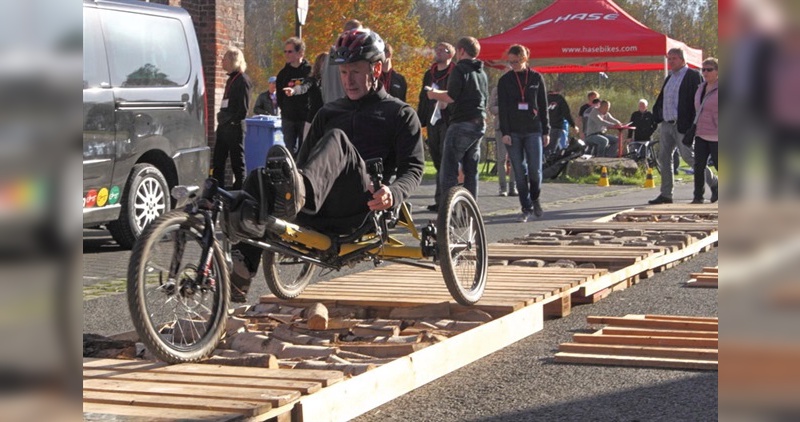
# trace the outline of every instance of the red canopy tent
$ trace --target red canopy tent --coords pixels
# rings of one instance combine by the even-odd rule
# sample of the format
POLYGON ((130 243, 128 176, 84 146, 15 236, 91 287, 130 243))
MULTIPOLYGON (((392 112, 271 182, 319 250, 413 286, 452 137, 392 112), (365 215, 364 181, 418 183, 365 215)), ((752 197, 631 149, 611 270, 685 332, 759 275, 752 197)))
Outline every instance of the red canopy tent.
POLYGON ((530 63, 537 71, 549 73, 601 72, 655 70, 666 69, 665 56, 669 49, 679 47, 684 50, 687 63, 693 67, 700 67, 702 62, 702 51, 687 46, 647 27, 629 15, 611 0, 556 0, 552 5, 505 32, 479 40, 481 47, 479 58, 492 64, 504 60, 505 51, 511 44, 522 44, 530 49, 530 63))

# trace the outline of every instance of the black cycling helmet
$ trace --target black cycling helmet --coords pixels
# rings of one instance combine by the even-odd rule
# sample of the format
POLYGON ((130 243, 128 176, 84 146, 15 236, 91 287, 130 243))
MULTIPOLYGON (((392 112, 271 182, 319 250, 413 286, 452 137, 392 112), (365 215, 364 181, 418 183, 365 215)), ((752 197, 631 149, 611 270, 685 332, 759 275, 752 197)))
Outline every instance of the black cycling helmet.
POLYGON ((340 65, 346 63, 353 63, 362 60, 372 63, 384 60, 385 56, 384 50, 385 48, 384 40, 375 32, 364 28, 350 30, 342 33, 330 51, 329 65, 340 65))

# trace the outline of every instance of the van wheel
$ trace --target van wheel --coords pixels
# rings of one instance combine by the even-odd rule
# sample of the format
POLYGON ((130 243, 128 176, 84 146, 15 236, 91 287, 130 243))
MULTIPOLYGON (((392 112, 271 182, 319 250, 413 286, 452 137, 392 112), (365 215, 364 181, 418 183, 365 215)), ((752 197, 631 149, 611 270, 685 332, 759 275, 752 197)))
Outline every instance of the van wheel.
POLYGON ((119 219, 108 224, 108 229, 115 241, 122 247, 126 249, 131 249, 135 242, 146 226, 158 217, 170 210, 171 204, 168 185, 162 173, 155 167, 146 163, 141 163, 134 166, 126 183, 121 201, 121 210, 119 219))

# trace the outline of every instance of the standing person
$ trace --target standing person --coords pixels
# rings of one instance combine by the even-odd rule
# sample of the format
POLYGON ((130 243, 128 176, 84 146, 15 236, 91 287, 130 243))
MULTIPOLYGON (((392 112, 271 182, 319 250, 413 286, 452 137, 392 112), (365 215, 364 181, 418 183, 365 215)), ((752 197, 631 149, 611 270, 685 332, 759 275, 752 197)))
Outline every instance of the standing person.
MULTIPOLYGON (((702 64, 702 74, 705 81, 699 86, 694 99, 695 107, 698 111, 696 135, 694 141, 695 162, 694 167, 694 195, 693 204, 700 204, 704 203, 705 185, 705 172, 710 155, 714 166, 718 170, 718 134, 719 116, 718 93, 719 84, 718 77, 718 60, 714 58, 707 58, 702 64)), ((718 201, 718 189, 712 189, 711 204, 718 201)))
POLYGON ((298 85, 302 85, 311 72, 311 65, 304 59, 305 43, 299 37, 291 37, 284 43, 284 52, 286 63, 283 69, 277 74, 277 102, 281 110, 282 122, 281 122, 285 145, 295 155, 299 150, 303 140, 304 127, 309 105, 309 95, 300 95, 287 97, 284 88, 292 88, 298 85))
POLYGON ((565 150, 567 143, 567 139, 570 129, 574 128, 577 133, 578 129, 572 117, 570 108, 562 93, 564 89, 564 83, 559 80, 554 83, 554 88, 547 95, 550 130, 550 139, 551 141, 545 149, 545 155, 551 154, 560 148, 565 150))
POLYGON ((405 77, 401 74, 395 71, 392 64, 393 50, 390 44, 386 43, 385 46, 385 54, 384 67, 380 79, 381 82, 388 93, 406 103, 407 87, 407 83, 405 77))
MULTIPOLYGON (((694 153, 692 149, 681 142, 683 135, 692 126, 695 116, 694 95, 702 80, 700 72, 689 68, 686 64, 683 50, 678 47, 668 50, 667 63, 671 73, 666 78, 653 109, 655 121, 661 125, 660 131, 661 137, 660 142, 659 161, 661 177, 661 192, 659 196, 647 202, 652 204, 673 203, 673 152, 677 147, 682 158, 689 166, 694 167, 694 153)), ((706 166, 705 173, 705 178, 711 189, 712 195, 716 197, 718 181, 716 175, 706 166)))
MULTIPOLYGON (((268 212, 281 220, 294 220, 320 231, 341 234, 350 233, 362 223, 370 211, 397 208, 420 185, 424 168, 424 154, 420 124, 416 114, 410 106, 387 94, 379 80, 383 56, 383 42, 378 34, 367 29, 357 29, 342 33, 331 51, 329 62, 340 76, 347 96, 324 105, 314 120, 312 127, 295 163, 281 145, 272 146, 268 155, 273 159, 285 160, 290 175, 278 183, 271 183, 272 197, 261 203, 268 204, 268 212), (374 192, 364 160, 382 158, 386 175, 395 175, 393 179, 374 192)), ((233 267, 231 301, 244 302, 252 279, 257 272, 263 251, 259 248, 239 242, 232 250, 233 267)))
POLYGON ((524 46, 514 43, 506 53, 511 70, 503 75, 498 82, 498 98, 502 141, 507 146, 515 176, 522 213, 519 222, 527 222, 531 214, 541 218, 543 212, 539 198, 541 193, 543 149, 550 141, 548 107, 545 82, 541 75, 528 67, 529 50, 524 46))
POLYGON ((271 76, 268 80, 268 90, 260 94, 257 98, 254 108, 254 113, 258 115, 269 115, 278 116, 280 111, 277 105, 276 82, 276 76, 271 76))
POLYGON ((587 94, 587 101, 579 109, 578 115, 581 117, 582 125, 581 127, 584 140, 587 137, 586 126, 589 114, 592 108, 596 107, 595 100, 599 100, 599 93, 596 91, 589 91, 587 94))
POLYGON ((448 127, 444 143, 439 179, 441 195, 439 204, 443 202, 450 189, 458 184, 459 166, 460 162, 464 175, 464 186, 477 201, 478 189, 478 166, 480 158, 480 142, 485 132, 485 124, 488 95, 488 83, 486 74, 483 68, 483 62, 477 59, 481 45, 475 37, 462 37, 456 44, 456 66, 449 77, 447 91, 432 89, 428 91, 428 98, 447 103, 450 109, 450 126, 448 127))
POLYGON ((238 47, 229 47, 223 56, 221 66, 228 76, 223 95, 220 110, 217 114, 217 123, 216 140, 214 150, 212 176, 218 181, 220 186, 225 186, 225 165, 228 154, 230 157, 233 179, 232 189, 236 190, 241 188, 245 176, 244 147, 244 134, 242 124, 248 113, 252 87, 252 83, 249 76, 245 74, 247 66, 243 52, 238 47))
POLYGON ((447 87, 448 79, 456 64, 451 61, 456 50, 451 44, 444 42, 439 42, 434 49, 434 62, 429 70, 424 73, 422 84, 422 88, 419 94, 419 99, 417 113, 421 123, 422 127, 427 127, 427 142, 433 164, 436 170, 436 186, 434 198, 434 203, 426 207, 430 211, 438 211, 438 204, 440 193, 439 175, 441 164, 443 145, 448 126, 450 112, 445 103, 441 103, 427 98, 427 89, 442 89, 447 87), (439 114, 434 123, 432 117, 437 107, 437 103, 439 107, 439 114))
POLYGON ((511 173, 507 178, 507 167, 506 163, 510 161, 508 157, 506 144, 502 142, 501 136, 497 87, 494 87, 491 91, 489 103, 489 112, 494 116, 495 141, 496 163, 499 186, 499 196, 503 197, 510 196, 517 196, 516 181, 512 168, 511 173))
POLYGON ((305 125, 303 133, 303 138, 307 135, 310 125, 318 111, 324 104, 322 97, 321 82, 323 71, 323 66, 327 61, 328 52, 324 52, 317 55, 309 77, 300 85, 296 85, 290 88, 288 87, 284 88, 284 92, 288 98, 297 95, 308 95, 308 108, 305 120, 305 125))
MULTIPOLYGON (((323 102, 326 103, 336 100, 345 96, 345 94, 340 77, 334 68, 329 68, 329 56, 326 56, 322 67, 322 80, 321 85, 323 102)), ((363 27, 360 21, 355 19, 351 19, 346 22, 344 26, 344 32, 355 29, 359 29, 363 27)))

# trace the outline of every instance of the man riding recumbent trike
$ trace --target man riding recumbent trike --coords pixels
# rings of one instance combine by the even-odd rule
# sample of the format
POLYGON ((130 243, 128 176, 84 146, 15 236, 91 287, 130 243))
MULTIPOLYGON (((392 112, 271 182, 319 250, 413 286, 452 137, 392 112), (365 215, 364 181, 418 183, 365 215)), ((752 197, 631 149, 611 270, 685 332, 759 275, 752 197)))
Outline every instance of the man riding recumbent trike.
POLYGON ((270 148, 265 166, 249 173, 242 191, 225 191, 213 177, 207 180, 201 194, 184 187, 173 188, 173 197, 186 205, 159 218, 147 228, 133 249, 128 272, 128 302, 137 332, 150 351, 163 360, 172 363, 196 361, 211 353, 222 336, 229 301, 242 301, 261 260, 265 278, 272 293, 286 300, 298 296, 320 269, 336 270, 365 261, 394 261, 434 269, 440 267, 446 285, 453 298, 462 305, 472 305, 480 299, 485 288, 488 259, 484 223, 476 202, 467 190, 457 186, 444 195, 436 221, 418 229, 414 223, 409 205, 404 201, 420 183, 424 164, 420 124, 415 112, 408 105, 388 95, 377 81, 382 65, 383 43, 378 34, 365 29, 344 32, 331 51, 330 63, 338 66, 347 97, 326 104, 318 113, 295 162, 290 152, 280 144, 270 148), (398 226, 407 230, 417 244, 405 244, 393 235, 398 226), (219 242, 214 234, 217 220, 224 234, 219 242))

